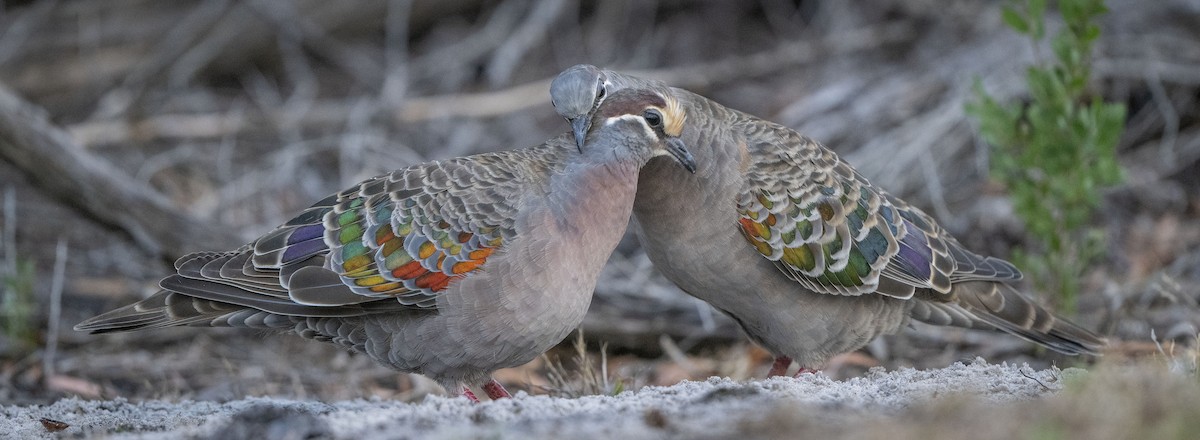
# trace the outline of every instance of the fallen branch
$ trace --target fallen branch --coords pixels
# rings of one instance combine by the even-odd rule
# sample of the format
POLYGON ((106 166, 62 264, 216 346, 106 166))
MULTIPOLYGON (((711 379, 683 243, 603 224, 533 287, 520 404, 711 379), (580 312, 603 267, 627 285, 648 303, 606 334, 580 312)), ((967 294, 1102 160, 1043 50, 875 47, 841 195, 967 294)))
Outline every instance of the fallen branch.
POLYGON ((233 247, 239 240, 233 235, 222 229, 205 225, 181 213, 162 195, 134 180, 108 162, 87 152, 64 131, 50 122, 42 109, 22 99, 4 86, 0 86, 0 157, 25 173, 31 182, 42 190, 98 222, 128 234, 140 248, 169 262, 187 252, 205 248, 233 247))

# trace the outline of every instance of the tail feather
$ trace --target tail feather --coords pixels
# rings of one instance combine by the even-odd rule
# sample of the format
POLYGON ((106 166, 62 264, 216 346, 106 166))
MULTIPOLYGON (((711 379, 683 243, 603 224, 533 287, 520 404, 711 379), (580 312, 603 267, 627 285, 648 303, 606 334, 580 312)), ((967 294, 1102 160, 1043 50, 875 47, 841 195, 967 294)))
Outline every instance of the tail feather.
POLYGON ((191 297, 166 290, 162 290, 149 298, 86 320, 75 326, 75 330, 98 334, 160 328, 176 326, 233 327, 270 329, 284 329, 292 327, 296 322, 293 318, 256 309, 220 302, 191 297))
POLYGON ((995 327, 980 320, 973 314, 954 303, 946 303, 922 300, 914 301, 914 306, 910 313, 910 317, 915 320, 932 325, 957 327, 981 330, 994 330, 995 327))
POLYGON ((236 306, 187 297, 165 290, 163 290, 142 301, 119 308, 81 322, 73 329, 95 334, 136 330, 150 328, 158 328, 170 326, 192 325, 211 321, 218 317, 240 309, 236 306))
POLYGON ((159 283, 162 288, 188 296, 216 302, 239 306, 243 308, 252 308, 282 315, 321 317, 341 317, 362 315, 364 311, 362 307, 352 306, 327 307, 307 306, 298 304, 287 299, 264 295, 248 295, 246 290, 241 288, 222 283, 188 278, 177 275, 173 275, 165 278, 159 283))
POLYGON ((206 252, 193 254, 177 262, 177 275, 186 278, 224 284, 255 294, 279 298, 287 298, 288 294, 284 287, 280 286, 280 279, 279 272, 275 271, 271 278, 244 275, 241 269, 246 261, 250 259, 249 250, 223 253, 206 252))
POLYGON ((947 325, 968 328, 994 328, 1065 354, 1072 355, 1084 354, 1095 355, 1107 344, 1105 339, 1060 316, 1056 315, 1028 298, 1006 283, 979 281, 955 283, 951 295, 919 295, 910 317, 919 321, 937 325, 947 325))

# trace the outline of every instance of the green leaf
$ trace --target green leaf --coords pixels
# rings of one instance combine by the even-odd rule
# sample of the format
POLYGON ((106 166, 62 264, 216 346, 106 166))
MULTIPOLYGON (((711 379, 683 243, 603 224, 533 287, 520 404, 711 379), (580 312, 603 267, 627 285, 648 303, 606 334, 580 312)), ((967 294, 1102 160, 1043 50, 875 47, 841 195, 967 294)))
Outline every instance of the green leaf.
POLYGON ((1033 28, 1032 37, 1036 40, 1041 40, 1044 35, 1044 18, 1046 6, 1045 0, 1029 0, 1028 5, 1030 21, 1033 23, 1033 28))
POLYGON ((1029 34, 1029 27, 1025 17, 1024 17, 1017 11, 1013 7, 1005 6, 1002 10, 1002 19, 1009 27, 1022 34, 1029 34))
POLYGON ((1099 37, 1100 33, 1100 26, 1093 24, 1089 24, 1085 29, 1085 31, 1081 37, 1084 42, 1087 43, 1089 48, 1092 43, 1099 37))
POLYGON ((1086 20, 1087 16, 1084 9, 1086 0, 1059 0, 1058 5, 1060 13, 1065 23, 1069 26, 1075 23, 1086 20))

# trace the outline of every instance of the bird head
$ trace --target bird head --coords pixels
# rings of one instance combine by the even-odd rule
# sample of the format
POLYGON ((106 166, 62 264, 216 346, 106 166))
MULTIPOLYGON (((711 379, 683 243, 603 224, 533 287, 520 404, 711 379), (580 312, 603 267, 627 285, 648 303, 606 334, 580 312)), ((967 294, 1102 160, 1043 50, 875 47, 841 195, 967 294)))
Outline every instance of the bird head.
MULTIPOLYGON (((588 124, 589 129, 583 134, 589 144, 594 143, 614 142, 646 160, 659 156, 671 156, 693 174, 696 170, 695 159, 681 139, 686 120, 686 113, 678 101, 672 97, 649 89, 623 89, 613 93, 599 105, 588 124)), ((579 142, 581 152, 585 143, 579 142)))
POLYGON ((582 151, 586 134, 590 128, 592 120, 591 116, 609 95, 609 88, 611 84, 602 70, 595 66, 586 64, 581 64, 570 67, 559 74, 553 81, 550 88, 551 101, 557 113, 566 119, 571 126, 577 146, 582 151))

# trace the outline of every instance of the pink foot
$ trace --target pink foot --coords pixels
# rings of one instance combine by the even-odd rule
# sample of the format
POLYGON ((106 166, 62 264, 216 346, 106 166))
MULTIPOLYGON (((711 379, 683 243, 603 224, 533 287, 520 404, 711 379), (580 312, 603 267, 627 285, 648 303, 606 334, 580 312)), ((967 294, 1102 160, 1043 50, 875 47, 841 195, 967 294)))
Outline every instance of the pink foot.
POLYGON ((816 369, 812 369, 801 367, 793 377, 798 378, 803 374, 807 373, 808 374, 816 375, 816 374, 820 373, 820 370, 816 369))
POLYGON ((777 356, 771 368, 768 373, 768 377, 783 376, 785 375, 792 362, 791 358, 787 356, 777 356))
POLYGON ((468 387, 464 385, 461 389, 462 391, 462 395, 467 398, 474 403, 481 403, 477 397, 468 387))
POLYGON ((499 382, 492 378, 488 383, 484 384, 483 388, 486 394, 493 400, 501 398, 511 398, 511 396, 503 386, 499 382))

